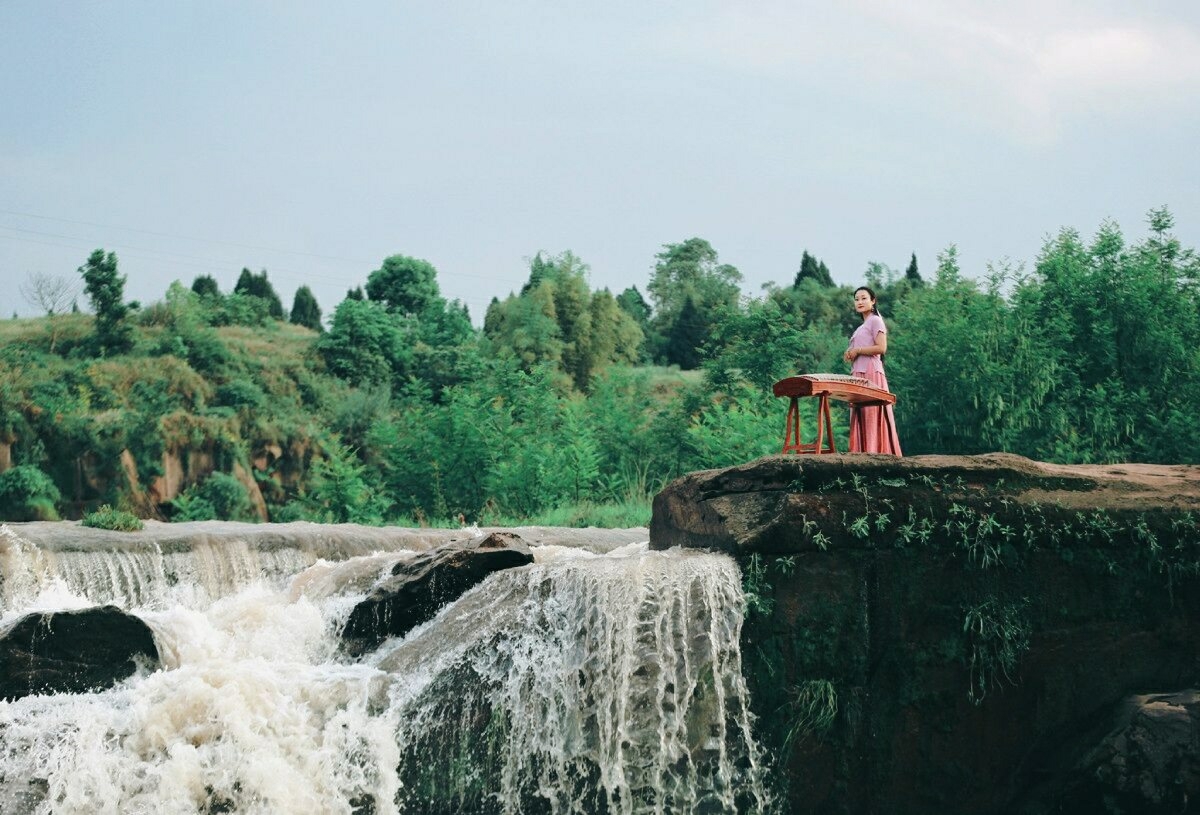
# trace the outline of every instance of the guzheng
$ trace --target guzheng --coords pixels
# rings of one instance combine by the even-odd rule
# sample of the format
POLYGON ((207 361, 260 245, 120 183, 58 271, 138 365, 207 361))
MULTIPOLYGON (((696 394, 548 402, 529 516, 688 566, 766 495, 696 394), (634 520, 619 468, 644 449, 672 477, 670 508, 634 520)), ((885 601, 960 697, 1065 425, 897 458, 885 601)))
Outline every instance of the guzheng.
MULTIPOLYGON (((894 394, 874 386, 865 378, 836 374, 805 374, 782 379, 773 385, 774 396, 790 398, 782 453, 836 453, 833 437, 829 399, 835 399, 849 403, 852 408, 889 406, 897 402, 894 394), (815 396, 818 400, 817 415, 817 435, 814 443, 801 444, 798 398, 815 396)), ((891 431, 892 418, 889 411, 877 410, 880 433, 891 431)))

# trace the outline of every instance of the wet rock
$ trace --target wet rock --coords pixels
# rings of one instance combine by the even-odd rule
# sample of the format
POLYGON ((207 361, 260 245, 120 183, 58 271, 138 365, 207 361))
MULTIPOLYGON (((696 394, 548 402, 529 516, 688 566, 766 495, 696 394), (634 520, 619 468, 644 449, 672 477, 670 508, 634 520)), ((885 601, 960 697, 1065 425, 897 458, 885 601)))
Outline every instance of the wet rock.
POLYGON ((358 654, 376 646, 388 637, 402 636, 413 628, 429 620, 445 605, 453 601, 494 572, 525 565, 534 561, 530 549, 517 534, 505 532, 493 532, 480 541, 444 546, 396 564, 389 577, 376 586, 368 596, 354 608, 343 631, 346 650, 358 654))
POLYGON ((1097 812, 1161 814, 1189 812, 1188 802, 1200 798, 1200 691, 1188 690, 1175 693, 1131 696, 1119 705, 1109 731, 1079 762, 1071 774, 1065 790, 1047 810, 1070 815, 1097 812))
POLYGON ((0 698, 12 700, 35 694, 76 693, 109 688, 134 673, 139 662, 157 664, 160 658, 151 630, 144 621, 113 606, 101 606, 87 609, 33 614, 21 618, 0 633, 0 698))
POLYGON ((988 504, 985 511, 997 517, 1012 513, 1014 507, 1044 506, 1066 511, 1169 514, 1173 516, 1200 508, 1200 467, 1193 465, 1053 465, 1002 452, 975 456, 797 455, 769 456, 738 466, 690 473, 668 484, 654 499, 650 536, 652 550, 678 546, 708 549, 738 555, 757 553, 793 554, 824 549, 828 542, 839 548, 863 548, 868 536, 855 534, 843 525, 826 523, 850 512, 859 516, 889 510, 873 497, 888 498, 894 506, 988 504), (821 531, 829 540, 813 541, 815 531, 821 531))
POLYGON ((652 550, 679 546, 727 552, 742 568, 747 610, 742 633, 743 665, 762 740, 775 755, 786 785, 781 811, 925 813, 937 811, 1032 815, 1095 812, 1176 812, 1193 789, 1190 779, 1200 758, 1188 704, 1156 702, 1115 726, 1112 712, 1134 693, 1197 687, 1200 642, 1200 468, 1193 465, 1049 465, 1004 453, 979 456, 771 456, 736 467, 692 473, 669 484, 655 499, 650 533, 652 550), (812 728, 812 688, 827 688, 832 725, 822 732, 812 728))

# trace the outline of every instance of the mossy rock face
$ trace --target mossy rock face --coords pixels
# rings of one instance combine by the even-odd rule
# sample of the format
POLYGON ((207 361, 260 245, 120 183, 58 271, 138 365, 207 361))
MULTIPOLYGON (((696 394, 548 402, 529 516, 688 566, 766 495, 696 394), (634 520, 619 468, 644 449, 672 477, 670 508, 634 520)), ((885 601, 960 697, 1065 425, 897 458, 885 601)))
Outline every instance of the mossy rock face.
POLYGON ((781 798, 798 812, 1056 811, 1063 786, 1046 780, 1076 772, 1065 757, 1093 749, 1094 728, 1133 693, 1166 692, 1200 685, 1200 467, 1141 465, 1090 467, 1048 466, 1010 455, 901 458, 857 455, 768 457, 733 469, 693 473, 672 483, 655 500, 651 548, 686 546, 728 552, 742 565, 748 600, 742 647, 761 737, 775 754, 781 798))

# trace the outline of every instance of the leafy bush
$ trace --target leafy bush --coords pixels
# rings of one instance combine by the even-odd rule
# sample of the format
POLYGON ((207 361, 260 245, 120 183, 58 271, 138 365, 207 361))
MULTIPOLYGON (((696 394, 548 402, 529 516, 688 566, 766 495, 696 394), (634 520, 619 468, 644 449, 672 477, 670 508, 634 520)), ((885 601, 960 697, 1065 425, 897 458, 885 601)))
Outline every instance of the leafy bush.
POLYGON ((236 292, 226 296, 205 297, 204 301, 207 307, 209 324, 216 326, 229 326, 233 325, 250 326, 266 326, 272 322, 271 303, 270 299, 243 293, 236 292))
POLYGON ((106 503, 93 512, 85 514, 81 522, 83 526, 117 531, 140 531, 144 526, 142 520, 130 512, 114 509, 106 503))
POLYGON ((256 520, 252 507, 248 490, 236 477, 222 472, 213 472, 201 483, 186 490, 171 503, 175 511, 171 519, 177 521, 224 520, 247 521, 256 520))
POLYGON ((283 505, 270 508, 270 518, 273 523, 288 523, 298 521, 312 521, 317 520, 309 507, 303 501, 291 501, 283 505))
POLYGON ((312 490, 307 500, 312 519, 327 523, 356 523, 368 525, 381 525, 387 504, 380 492, 366 477, 366 469, 357 459, 352 451, 340 444, 332 444, 326 451, 326 457, 313 466, 312 490))
POLYGON ((219 406, 225 406, 237 409, 253 409, 261 407, 266 400, 266 396, 261 388, 253 382, 238 378, 218 387, 215 396, 215 404, 219 406))
POLYGON ((59 520, 55 506, 61 498, 59 491, 49 476, 37 467, 30 465, 18 465, 0 474, 0 518, 13 521, 59 520))
POLYGON ((211 502, 196 494, 195 488, 189 488, 170 502, 174 510, 170 520, 178 522, 213 520, 218 518, 217 511, 211 502))

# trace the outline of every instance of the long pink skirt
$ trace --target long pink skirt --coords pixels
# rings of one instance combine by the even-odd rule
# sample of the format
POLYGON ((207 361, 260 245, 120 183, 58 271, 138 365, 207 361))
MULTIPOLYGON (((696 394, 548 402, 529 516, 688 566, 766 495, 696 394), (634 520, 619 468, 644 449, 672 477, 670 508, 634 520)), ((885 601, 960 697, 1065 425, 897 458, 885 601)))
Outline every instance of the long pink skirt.
MULTIPOLYGON (((851 452, 877 453, 902 455, 895 423, 893 408, 889 405, 884 407, 859 407, 851 409, 849 438, 850 442, 849 448, 851 452), (879 433, 879 410, 887 410, 888 432, 879 433)), ((863 375, 876 387, 890 391, 884 372, 874 372, 863 375)))

